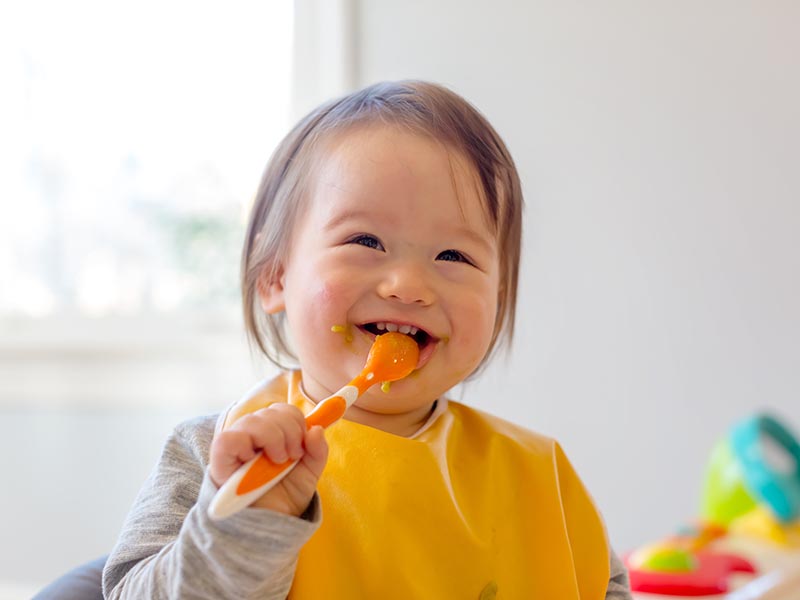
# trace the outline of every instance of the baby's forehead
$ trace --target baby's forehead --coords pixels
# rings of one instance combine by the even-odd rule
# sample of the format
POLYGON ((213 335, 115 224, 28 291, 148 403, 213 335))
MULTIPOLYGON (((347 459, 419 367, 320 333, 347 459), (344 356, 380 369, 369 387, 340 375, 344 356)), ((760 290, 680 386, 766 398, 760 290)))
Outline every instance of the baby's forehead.
POLYGON ((312 196, 332 190, 352 194, 367 205, 375 201, 377 195, 382 195, 412 186, 414 177, 439 185, 441 192, 452 191, 461 206, 461 213, 469 210, 467 205, 474 203, 478 207, 486 226, 493 231, 494 227, 486 191, 476 167, 463 150, 430 134, 396 126, 376 125, 362 125, 330 133, 319 141, 314 153, 313 166, 309 171, 312 182, 309 190, 312 196))

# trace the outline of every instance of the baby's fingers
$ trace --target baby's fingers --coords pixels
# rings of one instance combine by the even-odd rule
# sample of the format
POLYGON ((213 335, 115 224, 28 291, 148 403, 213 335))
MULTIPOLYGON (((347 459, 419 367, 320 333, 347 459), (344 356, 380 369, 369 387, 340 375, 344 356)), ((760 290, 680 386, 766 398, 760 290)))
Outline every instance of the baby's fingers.
POLYGON ((305 467, 313 477, 316 482, 321 476, 327 461, 328 453, 328 446, 324 434, 323 428, 319 426, 313 426, 306 434, 304 444, 306 453, 297 468, 305 467))
POLYGON ((277 404, 243 417, 233 425, 232 429, 245 431, 251 436, 253 446, 258 449, 262 449, 269 459, 276 464, 281 464, 289 460, 299 459, 303 454, 302 442, 306 430, 305 423, 299 410, 294 407, 284 404, 277 404))
MULTIPOLYGON (((283 446, 286 456, 284 460, 296 460, 301 458, 304 453, 303 442, 307 429, 305 419, 301 411, 296 407, 292 405, 284 403, 276 403, 268 407, 265 411, 266 415, 273 417, 273 421, 281 428, 283 437, 283 446)), ((270 445, 268 443, 263 446, 269 455, 270 445)), ((271 457, 274 461, 276 457, 271 457)))
POLYGON ((245 432, 240 431, 228 430, 219 433, 212 441, 210 452, 209 474, 216 485, 219 486, 225 481, 244 463, 250 460, 256 453, 249 435, 245 432))

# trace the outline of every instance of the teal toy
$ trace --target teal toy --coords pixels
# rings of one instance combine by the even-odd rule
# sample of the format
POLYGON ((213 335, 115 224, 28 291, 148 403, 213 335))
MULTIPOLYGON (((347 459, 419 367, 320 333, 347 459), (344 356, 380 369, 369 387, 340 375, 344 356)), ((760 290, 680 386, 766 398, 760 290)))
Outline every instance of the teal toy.
POLYGON ((703 489, 701 510, 704 518, 712 522, 727 526, 736 518, 749 512, 759 504, 765 504, 779 521, 788 522, 800 517, 800 445, 790 431, 772 416, 763 414, 742 420, 732 428, 728 436, 716 444, 712 452, 703 489))
POLYGON ((730 436, 732 449, 741 466, 745 485, 750 490, 769 507, 776 517, 783 523, 791 522, 800 515, 800 445, 792 433, 777 420, 767 415, 761 415, 754 418, 745 420, 733 428, 730 436))

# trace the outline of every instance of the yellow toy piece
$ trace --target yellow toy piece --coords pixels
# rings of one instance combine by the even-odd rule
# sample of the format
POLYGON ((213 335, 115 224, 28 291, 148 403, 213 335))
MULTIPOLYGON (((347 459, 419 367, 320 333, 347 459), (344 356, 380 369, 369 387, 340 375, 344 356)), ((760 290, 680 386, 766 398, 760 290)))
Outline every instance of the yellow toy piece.
MULTIPOLYGON (((318 487, 323 515, 321 527, 300 552, 290 600, 340 599, 357 597, 389 599, 430 598, 556 598, 560 600, 603 600, 609 580, 609 552, 604 526, 590 497, 556 442, 452 401, 447 411, 415 439, 408 439, 342 419, 325 432, 331 453, 318 487)), ((307 414, 313 406, 299 391, 300 373, 293 372, 274 379, 249 400, 232 408, 225 423, 274 402, 290 401, 307 414)))
POLYGON ((778 521, 769 509, 765 505, 760 505, 749 512, 732 521, 729 527, 730 533, 764 540, 786 548, 795 549, 800 549, 800 520, 785 524, 778 521))

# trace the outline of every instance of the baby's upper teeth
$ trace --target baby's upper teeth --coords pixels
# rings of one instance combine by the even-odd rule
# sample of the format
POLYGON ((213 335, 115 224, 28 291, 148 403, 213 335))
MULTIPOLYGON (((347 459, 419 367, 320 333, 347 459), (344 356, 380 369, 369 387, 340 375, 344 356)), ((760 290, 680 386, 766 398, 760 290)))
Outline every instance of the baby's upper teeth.
POLYGON ((407 334, 414 335, 419 331, 419 328, 409 325, 400 325, 395 323, 387 322, 376 322, 375 325, 376 329, 380 331, 399 332, 403 334, 407 334))

